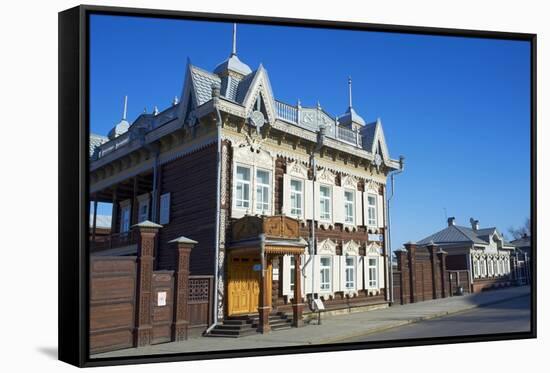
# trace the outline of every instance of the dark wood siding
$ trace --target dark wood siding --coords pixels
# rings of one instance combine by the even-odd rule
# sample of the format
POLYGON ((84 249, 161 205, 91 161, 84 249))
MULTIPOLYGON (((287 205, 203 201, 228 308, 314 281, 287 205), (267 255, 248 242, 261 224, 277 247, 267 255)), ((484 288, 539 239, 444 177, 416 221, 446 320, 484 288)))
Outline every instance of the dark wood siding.
POLYGON ((90 263, 90 352, 94 353, 132 347, 133 343, 134 315, 136 284, 136 257, 92 257, 90 263))
POLYGON ((167 243, 171 240, 183 235, 199 242, 192 251, 190 262, 190 274, 195 275, 210 275, 214 273, 216 202, 216 183, 217 179, 216 150, 217 145, 213 144, 203 149, 175 160, 162 166, 161 194, 170 192, 170 222, 161 229, 159 239, 158 268, 169 269, 174 269, 175 248, 167 243))
POLYGON ((466 270, 467 268, 467 255, 465 254, 461 254, 459 255, 447 255, 446 262, 446 269, 449 270, 466 270))

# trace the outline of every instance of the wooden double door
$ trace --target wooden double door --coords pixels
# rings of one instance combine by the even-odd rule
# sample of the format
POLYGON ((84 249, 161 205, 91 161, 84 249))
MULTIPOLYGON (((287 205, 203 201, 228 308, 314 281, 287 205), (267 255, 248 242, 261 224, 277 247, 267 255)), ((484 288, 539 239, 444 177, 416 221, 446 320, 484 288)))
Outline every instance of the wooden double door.
MULTIPOLYGON (((228 272, 228 315, 232 315, 257 313, 260 299, 260 288, 261 262, 258 255, 241 255, 235 254, 230 256, 228 272)), ((271 266, 266 263, 268 270, 266 277, 270 280, 272 275, 271 266)), ((271 290, 271 285, 268 289, 271 290)))

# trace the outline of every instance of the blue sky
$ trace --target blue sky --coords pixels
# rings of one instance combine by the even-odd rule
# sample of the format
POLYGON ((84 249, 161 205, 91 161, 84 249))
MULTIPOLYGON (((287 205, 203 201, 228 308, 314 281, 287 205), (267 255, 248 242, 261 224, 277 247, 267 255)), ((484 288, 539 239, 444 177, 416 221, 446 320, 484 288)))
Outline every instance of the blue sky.
MULTIPOLYGON (((261 63, 267 68, 275 97, 291 104, 301 99, 303 105, 312 106, 319 100, 323 108, 334 115, 341 115, 347 108, 347 76, 352 75, 354 109, 369 122, 381 117, 391 157, 396 158, 401 154, 406 157, 406 172, 396 177, 395 197, 392 202, 392 239, 394 248, 409 240, 416 241, 446 226, 446 216, 456 216, 458 224, 469 226, 469 217, 478 219, 482 227, 495 226, 506 233, 508 227, 522 225, 530 213, 530 47, 528 42, 319 29, 244 24, 238 26, 237 51, 240 59, 254 69, 261 63)), ((96 15, 91 18, 91 131, 104 135, 121 119, 124 95, 128 95, 128 118, 131 122, 146 108, 149 113, 156 104, 161 111, 181 94, 187 57, 195 65, 210 70, 227 58, 231 50, 232 24, 228 23, 121 17, 96 15)))

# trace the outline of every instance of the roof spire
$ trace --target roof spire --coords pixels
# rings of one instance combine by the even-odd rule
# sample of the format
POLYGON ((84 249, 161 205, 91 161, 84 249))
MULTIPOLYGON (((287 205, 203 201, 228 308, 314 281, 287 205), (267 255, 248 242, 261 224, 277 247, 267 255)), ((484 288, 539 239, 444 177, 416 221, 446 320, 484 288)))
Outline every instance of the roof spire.
POLYGON ((350 75, 348 78, 349 100, 349 108, 352 108, 352 80, 350 75))
POLYGON ((127 104, 128 96, 126 95, 124 99, 124 106, 122 120, 126 120, 127 116, 127 104))
POLYGON ((236 40, 237 24, 235 23, 233 23, 233 38, 232 51, 231 56, 235 56, 237 55, 236 44, 236 40))

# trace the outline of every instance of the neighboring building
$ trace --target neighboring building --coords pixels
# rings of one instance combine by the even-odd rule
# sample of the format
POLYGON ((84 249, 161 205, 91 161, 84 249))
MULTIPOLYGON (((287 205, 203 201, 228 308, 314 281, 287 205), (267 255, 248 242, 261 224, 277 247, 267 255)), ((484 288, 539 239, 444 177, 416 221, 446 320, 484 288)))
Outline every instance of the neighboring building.
POLYGON ((511 257, 514 247, 511 243, 505 241, 501 233, 495 228, 479 228, 479 221, 470 218, 471 228, 455 225, 455 217, 450 217, 446 228, 419 241, 417 245, 422 246, 435 244, 447 252, 446 269, 452 271, 467 270, 469 274, 470 291, 476 292, 493 287, 506 286, 511 285, 511 257))
POLYGON ((518 284, 529 284, 531 280, 531 274, 530 265, 532 252, 531 243, 531 237, 525 233, 521 238, 514 240, 510 242, 516 249, 513 255, 512 259, 513 269, 513 273, 514 277, 518 284))
POLYGON ((113 202, 113 239, 128 255, 134 245, 130 227, 140 221, 151 220, 163 225, 159 235, 155 264, 157 268, 170 269, 174 261, 174 249, 168 242, 182 235, 199 242, 191 253, 190 273, 217 276, 217 318, 258 312, 260 284, 259 268, 269 268, 269 299, 261 304, 273 311, 290 311, 296 283, 300 284, 305 302, 313 296, 323 298, 327 309, 333 309, 387 304, 388 268, 386 248, 386 181, 389 173, 403 167, 403 161, 390 158, 380 120, 367 124, 353 109, 351 97, 351 78, 349 82, 349 107, 341 117, 332 116, 318 104, 314 107, 287 104, 275 98, 266 69, 261 65, 254 71, 238 59, 234 44, 230 57, 210 72, 188 63, 181 97, 164 111, 141 115, 128 127, 119 124, 111 131, 109 140, 93 148, 90 166, 90 192, 92 202, 113 202), (261 220, 259 224, 282 221, 286 229, 298 221, 297 239, 238 240, 248 228, 244 221, 252 216, 275 217, 281 215, 283 219, 261 220), (296 280, 296 259, 302 263, 300 275, 296 280))

